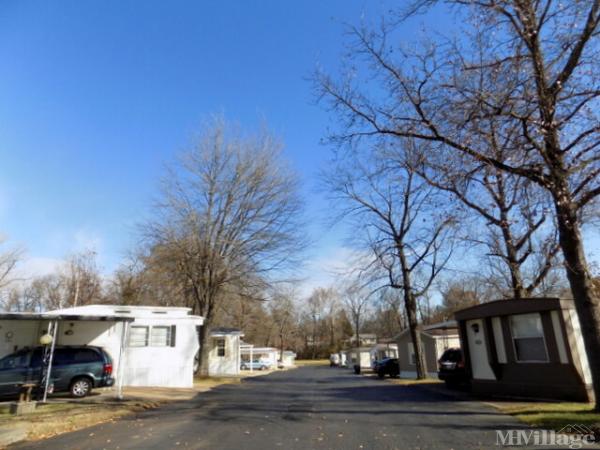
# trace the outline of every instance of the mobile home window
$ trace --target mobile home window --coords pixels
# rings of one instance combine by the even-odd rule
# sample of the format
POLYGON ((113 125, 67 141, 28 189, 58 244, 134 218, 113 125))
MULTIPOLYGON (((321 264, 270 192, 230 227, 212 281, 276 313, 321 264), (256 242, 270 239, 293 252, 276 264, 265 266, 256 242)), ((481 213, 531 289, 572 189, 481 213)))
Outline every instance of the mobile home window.
POLYGON ((145 326, 131 326, 129 334, 129 347, 144 347, 148 346, 149 327, 145 326))
POLYGON ((515 315, 510 317, 510 323, 515 352, 516 358, 518 362, 548 362, 548 357, 541 318, 539 314, 536 313, 532 314, 525 314, 515 315))
POLYGON ((225 339, 220 338, 222 339, 216 339, 217 355, 219 357, 225 357, 225 339))
POLYGON ((153 326, 151 330, 150 341, 150 346, 155 347, 165 347, 171 345, 171 327, 167 326, 153 326))

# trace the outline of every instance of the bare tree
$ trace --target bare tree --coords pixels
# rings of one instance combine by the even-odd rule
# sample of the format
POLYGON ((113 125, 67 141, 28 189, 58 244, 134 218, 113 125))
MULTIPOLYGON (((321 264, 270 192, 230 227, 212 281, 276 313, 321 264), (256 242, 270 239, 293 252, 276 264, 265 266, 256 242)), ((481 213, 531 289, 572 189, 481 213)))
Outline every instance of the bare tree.
MULTIPOLYGON (((0 254, 0 289, 5 288, 12 280, 13 272, 22 255, 22 250, 17 248, 12 248, 14 249, 9 249, 4 252, 0 254)), ((2 245, 4 241, 0 240, 0 245, 2 245)))
POLYGON ((74 254, 67 258, 60 276, 65 290, 65 297, 62 299, 60 307, 73 307, 95 303, 102 302, 102 282, 96 260, 97 256, 96 252, 92 250, 86 250, 74 254))
MULTIPOLYGON (((451 194, 463 208, 465 217, 461 220, 464 228, 463 239, 485 247, 490 280, 502 281, 496 288, 504 296, 509 295, 517 299, 529 297, 540 289, 545 279, 558 264, 557 257, 559 247, 556 229, 550 203, 545 192, 529 180, 504 172, 496 167, 472 161, 451 152, 433 152, 424 151, 415 165, 417 172, 433 186, 451 194), (488 232, 482 233, 482 228, 488 232)), ((491 142, 480 142, 491 148, 491 152, 500 160, 505 160, 502 144, 494 131, 491 142)), ((508 133, 509 140, 515 131, 508 133)))
POLYGON ((342 301, 350 315, 350 319, 354 329, 354 335, 352 339, 355 339, 355 345, 360 347, 360 335, 362 327, 366 317, 371 300, 370 295, 356 283, 350 283, 342 290, 342 301))
MULTIPOLYGON (((527 0, 490 0, 474 1, 450 0, 443 3, 455 6, 461 25, 462 40, 442 39, 426 43, 416 50, 389 45, 398 24, 373 30, 365 27, 351 29, 356 39, 355 59, 365 59, 371 72, 367 78, 356 77, 337 83, 327 76, 319 77, 320 90, 346 119, 344 131, 336 137, 343 141, 369 136, 382 136, 403 139, 408 137, 428 142, 432 152, 450 150, 509 174, 527 179, 544 189, 551 196, 567 276, 575 302, 594 382, 596 409, 600 409, 600 299, 593 285, 581 233, 581 223, 596 204, 600 191, 600 121, 598 115, 600 92, 600 63, 599 46, 600 0, 563 2, 527 0), (491 139, 488 122, 490 118, 500 122, 499 131, 519 129, 519 134, 505 143, 508 158, 500 159, 479 143, 491 139), (377 88, 370 93, 365 90, 371 80, 377 88)), ((416 0, 407 9, 409 16, 442 2, 434 0, 416 0)))
POLYGON ((417 374, 419 378, 426 378, 425 362, 422 348, 417 311, 418 299, 426 295, 434 280, 447 263, 451 255, 450 234, 455 219, 443 209, 443 200, 435 189, 418 176, 409 164, 394 166, 391 171, 385 158, 379 158, 376 152, 364 163, 356 153, 350 157, 348 162, 339 164, 334 168, 328 182, 335 198, 347 205, 344 214, 355 219, 354 227, 362 232, 354 234, 370 251, 372 258, 361 274, 370 284, 380 288, 386 286, 402 291, 407 319, 415 351, 417 374))
POLYGON ((330 338, 331 328, 331 323, 334 319, 335 307, 337 300, 337 292, 332 288, 328 288, 318 287, 313 290, 306 302, 308 317, 310 318, 312 359, 316 359, 322 348, 327 338, 330 338))
POLYGON ((273 295, 270 311, 271 316, 276 328, 278 339, 278 346, 280 350, 280 362, 283 358, 283 353, 289 344, 294 333, 297 318, 295 312, 294 300, 295 294, 292 288, 288 289, 278 288, 273 295))
POLYGON ((195 313, 205 317, 205 325, 201 329, 199 337, 201 348, 200 375, 207 375, 207 362, 209 349, 207 338, 217 306, 244 281, 267 285, 269 274, 285 268, 301 250, 299 218, 303 208, 297 192, 298 183, 295 174, 284 164, 280 155, 281 143, 271 135, 264 131, 254 136, 244 136, 220 119, 216 119, 205 130, 197 145, 181 157, 178 165, 170 170, 163 183, 161 197, 155 209, 155 218, 144 226, 151 261, 178 282, 180 295, 195 313))

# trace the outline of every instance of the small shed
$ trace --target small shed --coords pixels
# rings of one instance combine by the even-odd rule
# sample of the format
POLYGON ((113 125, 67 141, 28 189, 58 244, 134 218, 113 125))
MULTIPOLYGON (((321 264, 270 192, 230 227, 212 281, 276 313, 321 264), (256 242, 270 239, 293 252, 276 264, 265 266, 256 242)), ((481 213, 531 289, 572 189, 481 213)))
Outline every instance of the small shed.
MULTIPOLYGON (((458 330, 458 325, 454 320, 422 327, 420 333, 425 359, 426 371, 429 377, 437 378, 438 361, 444 351, 450 348, 460 348, 460 340, 458 330)), ((398 346, 398 355, 401 377, 417 377, 414 348, 410 331, 407 329, 395 338, 398 346)))
POLYGON ((295 366, 295 363, 296 353, 292 351, 282 351, 284 352, 280 352, 280 359, 279 357, 281 367, 286 368, 290 368, 295 366))
POLYGON ((244 344, 241 348, 241 359, 245 361, 250 361, 250 357, 254 361, 259 361, 263 363, 271 368, 277 368, 279 351, 275 348, 269 347, 251 347, 244 344))
POLYGON ((348 350, 347 355, 347 364, 355 373, 359 373, 365 370, 371 370, 371 355, 370 353, 371 347, 356 347, 348 350))
POLYGON ((232 328, 219 327, 211 329, 210 337, 209 368, 208 367, 209 376, 236 376, 240 374, 241 356, 240 346, 243 335, 240 329, 232 328))
POLYGON ((572 300, 556 298, 534 298, 499 300, 475 306, 456 312, 455 316, 459 324, 466 366, 471 378, 471 385, 474 392, 487 394, 569 400, 574 401, 586 401, 592 398, 592 383, 589 365, 585 351, 579 321, 572 300))

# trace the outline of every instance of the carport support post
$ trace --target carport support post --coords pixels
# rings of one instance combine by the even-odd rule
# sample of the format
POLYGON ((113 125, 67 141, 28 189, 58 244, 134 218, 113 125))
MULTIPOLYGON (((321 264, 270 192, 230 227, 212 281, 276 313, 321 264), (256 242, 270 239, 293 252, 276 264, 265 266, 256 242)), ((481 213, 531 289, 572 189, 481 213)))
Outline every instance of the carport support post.
POLYGON ((250 365, 249 363, 250 368, 250 372, 253 372, 253 346, 251 346, 250 349, 250 365))
POLYGON ((51 324, 52 330, 52 339, 48 364, 44 388, 44 392, 43 396, 42 403, 46 403, 47 399, 48 390, 51 377, 51 373, 56 340, 58 324, 58 320, 54 320, 51 324))
POLYGON ((118 362, 117 385, 117 398, 121 401, 123 398, 123 388, 124 366, 125 360, 124 356, 126 340, 127 335, 128 331, 129 322, 123 320, 122 325, 122 329, 120 347, 118 362))

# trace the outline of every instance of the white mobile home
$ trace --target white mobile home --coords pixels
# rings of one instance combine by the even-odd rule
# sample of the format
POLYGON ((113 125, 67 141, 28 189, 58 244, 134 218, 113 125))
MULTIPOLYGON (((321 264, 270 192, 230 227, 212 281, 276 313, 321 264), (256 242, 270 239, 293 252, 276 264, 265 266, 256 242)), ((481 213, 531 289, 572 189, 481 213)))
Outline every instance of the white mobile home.
POLYGON ((210 333, 210 343, 211 347, 209 355, 209 376, 236 376, 240 374, 241 354, 240 346, 243 335, 240 329, 219 327, 212 329, 210 333))
POLYGON ((115 378, 122 380, 124 386, 192 387, 194 358, 199 348, 197 331, 204 321, 203 317, 190 315, 191 309, 176 307, 93 305, 84 306, 47 312, 48 317, 69 317, 73 319, 58 321, 56 345, 89 345, 102 347, 113 357, 115 378), (105 320, 96 320, 101 316, 105 320))

